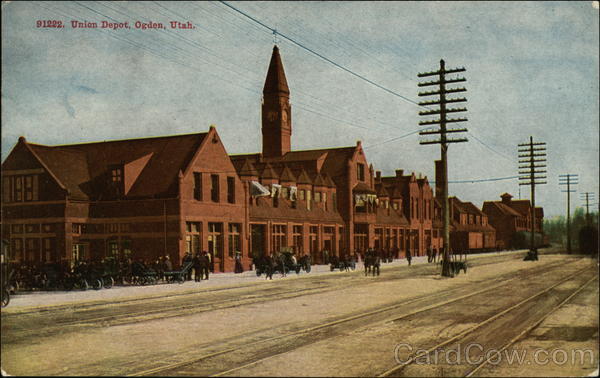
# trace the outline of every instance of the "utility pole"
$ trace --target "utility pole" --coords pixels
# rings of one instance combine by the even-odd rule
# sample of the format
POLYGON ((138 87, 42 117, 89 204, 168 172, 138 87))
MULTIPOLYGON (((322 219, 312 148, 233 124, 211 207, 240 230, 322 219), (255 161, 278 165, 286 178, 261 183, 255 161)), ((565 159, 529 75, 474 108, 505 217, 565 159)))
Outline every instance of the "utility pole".
POLYGON ((546 174, 546 170, 535 170, 538 168, 546 168, 546 142, 540 142, 534 143, 531 135, 529 143, 518 144, 519 159, 525 160, 519 160, 519 164, 527 164, 525 165, 519 165, 519 185, 529 185, 531 189, 531 236, 530 253, 537 261, 537 249, 535 243, 535 221, 536 217, 535 206, 535 185, 547 184, 542 180, 548 177, 540 174, 546 174))
POLYGON ((568 190, 562 190, 561 192, 567 192, 567 251, 570 255, 572 252, 571 241, 570 218, 570 193, 577 190, 571 190, 571 185, 575 185, 578 184, 578 174, 566 174, 562 175, 559 175, 559 185, 566 185, 568 190))
POLYGON ((581 200, 585 200, 586 212, 586 224, 587 226, 591 226, 590 218, 589 214, 589 210, 590 202, 589 204, 590 198, 593 202, 594 198, 594 193, 592 192, 582 192, 584 193, 580 193, 580 198, 581 200))
POLYGON ((439 108, 419 112, 419 116, 429 116, 439 114, 439 119, 423 121, 419 122, 419 125, 439 125, 439 129, 431 129, 419 132, 419 135, 430 135, 439 134, 441 138, 434 140, 424 140, 419 143, 423 145, 430 144, 440 144, 441 148, 442 182, 435 185, 441 185, 443 214, 443 253, 442 276, 448 277, 452 277, 453 275, 450 269, 450 247, 449 224, 448 179, 447 151, 448 149, 448 144, 453 143, 468 142, 467 138, 448 138, 446 134, 451 133, 467 132, 467 128, 457 129, 447 129, 447 124, 452 123, 465 122, 468 118, 447 118, 447 113, 454 113, 463 112, 467 110, 466 108, 447 108, 446 105, 452 103, 467 102, 466 98, 447 98, 446 95, 461 92, 466 92, 466 88, 462 87, 458 88, 446 88, 446 85, 466 81, 466 79, 461 77, 447 78, 446 75, 466 71, 465 68, 446 69, 444 60, 442 58, 439 70, 433 72, 419 73, 418 77, 438 76, 439 80, 418 83, 418 87, 437 86, 436 90, 428 92, 420 92, 418 96, 439 96, 439 98, 434 100, 421 102, 418 104, 425 107, 439 105, 439 108))

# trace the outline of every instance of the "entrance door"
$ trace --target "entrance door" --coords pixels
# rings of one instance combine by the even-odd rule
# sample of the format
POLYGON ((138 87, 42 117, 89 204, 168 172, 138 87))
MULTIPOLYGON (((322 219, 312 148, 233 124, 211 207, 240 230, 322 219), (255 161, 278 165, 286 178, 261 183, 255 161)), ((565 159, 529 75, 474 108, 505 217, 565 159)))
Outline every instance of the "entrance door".
POLYGON ((265 240, 266 234, 265 229, 266 225, 251 224, 251 256, 254 258, 259 258, 265 255, 265 240))

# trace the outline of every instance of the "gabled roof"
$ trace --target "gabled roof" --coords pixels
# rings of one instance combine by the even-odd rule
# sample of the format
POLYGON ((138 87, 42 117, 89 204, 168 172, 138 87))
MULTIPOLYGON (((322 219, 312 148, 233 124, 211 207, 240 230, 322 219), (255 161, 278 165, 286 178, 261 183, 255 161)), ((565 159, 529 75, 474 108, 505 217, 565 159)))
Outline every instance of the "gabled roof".
POLYGON ((283 182, 296 182, 296 178, 289 168, 288 166, 284 166, 283 170, 280 176, 280 181, 283 182))
POLYGON ((376 192, 378 197, 390 197, 389 193, 386 189, 384 185, 380 183, 375 185, 376 192))
POLYGON ((354 185, 353 192, 359 193, 363 193, 376 194, 375 190, 371 189, 368 185, 362 182, 358 182, 355 186, 354 185))
POLYGON ((483 203, 485 204, 489 204, 496 207, 501 213, 508 215, 520 217, 522 216, 520 213, 508 206, 499 201, 487 201, 483 203))
POLYGON ((310 179, 308 175, 304 169, 303 168, 298 176, 297 181, 298 184, 312 184, 312 180, 310 179))
POLYGON ((272 164, 267 163, 264 168, 260 176, 263 179, 278 179, 278 175, 276 174, 271 165, 272 164))
POLYGON ((317 174, 313 181, 314 185, 315 186, 322 187, 326 187, 325 181, 324 180, 322 176, 323 175, 317 174))
POLYGON ((179 170, 184 171, 204 139, 207 133, 122 140, 54 146, 48 146, 28 143, 29 147, 68 190, 72 198, 83 199, 97 199, 101 197, 104 184, 105 176, 112 166, 125 166, 136 161, 144 164, 131 187, 126 197, 152 197, 168 195, 175 195, 179 170))
POLYGON ((255 167, 249 159, 245 159, 241 168, 237 170, 239 175, 242 176, 250 176, 258 177, 258 172, 255 167))
POLYGON ((529 200, 511 200, 507 205, 518 212, 523 216, 527 216, 530 214, 531 204, 529 200))
POLYGON ((323 175, 325 184, 327 187, 334 188, 335 186, 335 184, 331 178, 327 173, 324 173, 323 175))

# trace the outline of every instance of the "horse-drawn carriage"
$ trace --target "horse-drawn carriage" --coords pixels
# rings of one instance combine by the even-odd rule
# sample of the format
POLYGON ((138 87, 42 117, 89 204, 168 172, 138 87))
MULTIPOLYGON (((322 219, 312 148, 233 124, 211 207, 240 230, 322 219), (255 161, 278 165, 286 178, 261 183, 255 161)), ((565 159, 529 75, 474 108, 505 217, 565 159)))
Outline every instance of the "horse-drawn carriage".
POLYGON ((311 261, 310 256, 306 255, 297 260, 296 259, 293 252, 290 248, 284 248, 275 256, 270 256, 262 255, 261 257, 254 259, 254 263, 257 276, 261 276, 264 272, 268 277, 275 273, 287 274, 289 272, 295 271, 298 275, 302 269, 307 273, 311 271, 311 261))
POLYGON ((152 284, 156 284, 158 281, 158 274, 155 270, 148 267, 141 261, 136 261, 131 264, 132 283, 141 285, 152 284))
POLYGON ((176 282, 181 283, 185 282, 186 278, 186 277, 193 266, 193 262, 188 262, 180 269, 182 270, 172 271, 165 271, 163 274, 166 281, 170 283, 176 282))
POLYGON ((356 262, 354 258, 353 257, 345 256, 339 257, 335 255, 331 257, 330 270, 333 271, 338 268, 340 271, 344 271, 355 270, 356 268, 356 262))

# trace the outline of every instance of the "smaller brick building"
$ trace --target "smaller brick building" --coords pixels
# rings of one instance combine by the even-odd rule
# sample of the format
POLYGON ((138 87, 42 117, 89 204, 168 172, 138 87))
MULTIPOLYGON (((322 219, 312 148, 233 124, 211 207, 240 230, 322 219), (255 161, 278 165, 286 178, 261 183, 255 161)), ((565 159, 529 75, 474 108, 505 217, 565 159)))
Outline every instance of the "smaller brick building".
MULTIPOLYGON (((528 233, 531 229, 531 202, 528 200, 512 200, 512 195, 505 193, 501 195, 501 201, 485 201, 481 210, 489 217, 489 223, 497 230, 496 239, 496 249, 502 249, 515 248, 515 235, 520 232, 528 233)), ((543 210, 540 206, 535 208, 535 232, 543 235, 543 210)))
POLYGON ((488 222, 488 216, 480 210, 471 202, 462 202, 456 197, 449 197, 450 211, 450 237, 451 247, 454 253, 470 253, 487 250, 493 250, 496 246, 496 230, 488 222))

